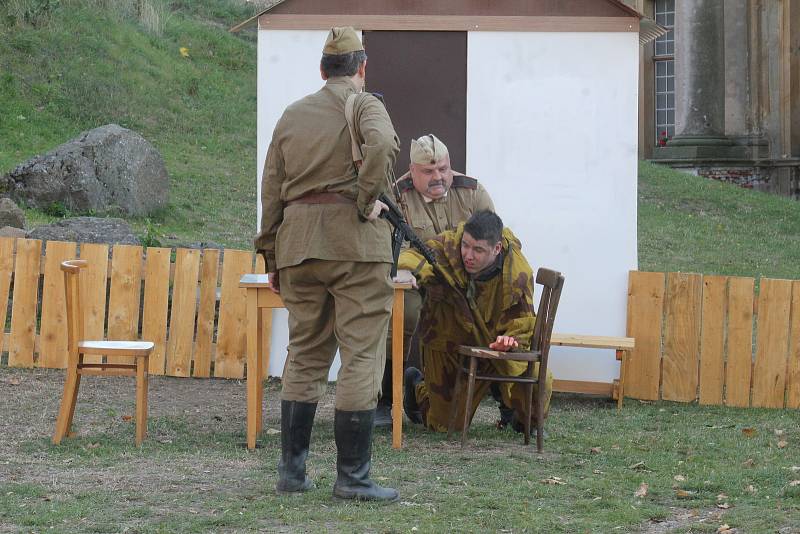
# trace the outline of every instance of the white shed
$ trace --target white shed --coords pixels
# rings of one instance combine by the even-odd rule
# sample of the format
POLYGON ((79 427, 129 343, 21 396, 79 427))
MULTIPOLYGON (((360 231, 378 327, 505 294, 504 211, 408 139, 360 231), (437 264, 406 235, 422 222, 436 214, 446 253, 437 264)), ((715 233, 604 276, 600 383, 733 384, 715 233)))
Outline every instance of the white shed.
MULTIPOLYGON (((367 90, 383 94, 402 143, 397 175, 407 170, 409 139, 432 131, 448 144, 454 168, 479 179, 489 191, 503 220, 521 238, 524 251, 533 267, 547 266, 564 272, 566 281, 555 329, 559 332, 615 336, 625 336, 628 270, 637 269, 637 127, 640 25, 640 14, 619 0, 445 0, 439 1, 377 0, 284 0, 251 19, 258 22, 258 137, 257 181, 260 195, 261 170, 274 126, 287 105, 322 86, 318 68, 322 46, 330 26, 351 25, 361 31, 368 56, 367 90)), ((557 380, 610 383, 620 372, 612 350, 600 354, 556 346, 550 363, 557 380)), ((288 340, 285 311, 274 315, 270 375, 281 375, 288 340)))

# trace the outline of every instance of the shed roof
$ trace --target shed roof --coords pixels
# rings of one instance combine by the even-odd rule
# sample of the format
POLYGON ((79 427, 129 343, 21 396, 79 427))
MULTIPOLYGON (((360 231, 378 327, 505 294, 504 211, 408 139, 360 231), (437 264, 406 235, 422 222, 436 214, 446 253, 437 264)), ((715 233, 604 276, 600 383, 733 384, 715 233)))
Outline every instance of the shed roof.
POLYGON ((321 29, 335 25, 351 25, 364 29, 493 31, 502 30, 537 31, 640 31, 640 42, 648 41, 660 35, 660 28, 621 0, 440 0, 433 2, 426 0, 372 0, 368 2, 361 0, 277 0, 249 19, 231 28, 234 33, 258 20, 261 28, 290 29, 321 29), (645 24, 640 28, 639 20, 645 24))

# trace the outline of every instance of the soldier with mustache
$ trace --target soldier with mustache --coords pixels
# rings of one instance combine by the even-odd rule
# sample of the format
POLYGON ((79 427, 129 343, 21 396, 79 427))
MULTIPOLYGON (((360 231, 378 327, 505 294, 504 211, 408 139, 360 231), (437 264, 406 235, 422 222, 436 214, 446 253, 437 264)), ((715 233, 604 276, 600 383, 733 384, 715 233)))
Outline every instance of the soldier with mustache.
MULTIPOLYGON (((445 231, 457 229, 458 225, 480 210, 494 211, 494 205, 487 191, 477 180, 452 169, 447 146, 432 133, 411 140, 409 171, 396 181, 396 191, 400 194, 399 202, 408 222, 424 242, 445 231)), ((391 410, 392 398, 391 383, 391 325, 387 342, 387 358, 382 385, 382 394, 377 407, 376 426, 391 426, 391 410)), ((404 333, 405 360, 409 352, 411 339, 418 321, 422 304, 422 297, 418 290, 407 290, 405 294, 404 333)))

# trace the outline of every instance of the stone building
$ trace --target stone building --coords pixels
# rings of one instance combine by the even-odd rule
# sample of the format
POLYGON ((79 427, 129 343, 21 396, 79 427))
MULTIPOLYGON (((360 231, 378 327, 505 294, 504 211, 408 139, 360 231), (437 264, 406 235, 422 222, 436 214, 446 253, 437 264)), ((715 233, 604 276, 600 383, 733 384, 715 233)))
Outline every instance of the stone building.
POLYGON ((639 144, 640 157, 747 187, 800 198, 800 0, 627 0, 628 4, 671 31, 641 50, 639 144))

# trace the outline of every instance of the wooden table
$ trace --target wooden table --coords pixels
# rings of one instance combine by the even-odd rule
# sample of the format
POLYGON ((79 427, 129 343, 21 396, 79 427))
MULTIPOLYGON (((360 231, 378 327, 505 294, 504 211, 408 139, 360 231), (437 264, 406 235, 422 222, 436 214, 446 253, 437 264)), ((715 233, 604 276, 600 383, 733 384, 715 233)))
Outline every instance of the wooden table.
MULTIPOLYGON (((240 280, 239 287, 247 289, 247 323, 246 346, 247 362, 246 369, 247 391, 247 446, 250 450, 255 448, 258 434, 262 431, 263 417, 263 386, 261 380, 269 364, 269 354, 263 349, 269 340, 264 339, 264 331, 262 321, 262 310, 267 309, 281 308, 285 307, 280 296, 272 291, 266 274, 244 274, 240 280)), ((393 400, 392 419, 392 447, 398 449, 402 447, 403 395, 403 357, 393 357, 392 363, 393 400)), ((395 284, 392 312, 392 355, 403 355, 403 338, 404 290, 411 288, 411 284, 395 284)))

